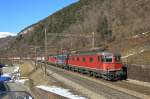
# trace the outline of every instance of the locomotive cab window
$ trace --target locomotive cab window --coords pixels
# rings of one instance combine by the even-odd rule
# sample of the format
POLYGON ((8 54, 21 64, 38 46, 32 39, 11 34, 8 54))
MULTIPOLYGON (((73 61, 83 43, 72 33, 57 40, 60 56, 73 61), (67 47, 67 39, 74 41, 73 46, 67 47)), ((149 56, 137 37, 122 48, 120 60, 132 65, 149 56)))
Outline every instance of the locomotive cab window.
POLYGON ((102 58, 102 62, 108 62, 108 63, 112 62, 112 56, 103 56, 102 58))

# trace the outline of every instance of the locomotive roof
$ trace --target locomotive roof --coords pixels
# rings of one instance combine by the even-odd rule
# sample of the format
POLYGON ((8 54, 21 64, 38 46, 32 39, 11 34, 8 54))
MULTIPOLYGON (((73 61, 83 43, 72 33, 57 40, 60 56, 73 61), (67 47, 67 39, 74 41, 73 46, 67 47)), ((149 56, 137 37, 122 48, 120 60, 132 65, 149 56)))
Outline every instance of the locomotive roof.
POLYGON ((116 53, 115 51, 115 53, 107 50, 103 51, 94 51, 90 52, 92 51, 86 52, 76 53, 70 54, 70 56, 74 56, 83 55, 92 55, 96 54, 103 55, 110 55, 121 56, 121 54, 120 53, 116 53))
POLYGON ((59 54, 61 53, 57 54, 49 54, 49 56, 58 56, 65 55, 69 54, 69 56, 73 56, 84 55, 93 55, 97 54, 102 55, 106 55, 107 56, 108 55, 121 56, 121 54, 117 52, 113 52, 106 50, 97 50, 93 51, 79 51, 72 53, 67 53, 59 54))

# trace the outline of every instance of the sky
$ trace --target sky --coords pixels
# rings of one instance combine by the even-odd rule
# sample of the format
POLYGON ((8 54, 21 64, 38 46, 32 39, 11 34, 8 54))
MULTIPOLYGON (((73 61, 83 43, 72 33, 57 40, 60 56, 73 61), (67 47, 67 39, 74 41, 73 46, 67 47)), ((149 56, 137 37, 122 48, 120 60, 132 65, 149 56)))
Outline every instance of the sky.
POLYGON ((57 11, 73 3, 79 1, 77 0, 0 0, 0 34, 4 33, 11 34, 11 33, 16 34, 20 32, 20 31, 26 27, 39 21, 42 19, 43 19, 57 11))

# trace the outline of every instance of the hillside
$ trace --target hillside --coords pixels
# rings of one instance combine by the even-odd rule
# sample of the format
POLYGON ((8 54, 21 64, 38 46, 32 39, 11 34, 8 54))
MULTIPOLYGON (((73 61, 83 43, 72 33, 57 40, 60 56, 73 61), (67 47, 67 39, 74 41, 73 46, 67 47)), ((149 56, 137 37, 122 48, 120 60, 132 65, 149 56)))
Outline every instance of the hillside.
MULTIPOLYGON (((47 29, 48 34, 53 33, 70 33, 78 35, 79 34, 92 34, 92 32, 95 32, 95 47, 99 47, 103 46, 107 44, 111 50, 115 50, 122 52, 124 56, 131 54, 135 51, 141 48, 142 49, 146 46, 150 46, 150 39, 149 35, 148 37, 144 35, 143 38, 148 38, 144 41, 140 41, 144 39, 137 39, 135 42, 135 38, 132 38, 133 36, 150 31, 150 1, 148 0, 80 0, 80 1, 69 6, 65 8, 42 20, 24 29, 19 33, 17 38, 11 49, 15 49, 18 50, 18 53, 22 54, 22 52, 25 52, 30 50, 30 46, 40 46, 44 44, 44 28, 48 28, 47 29), (118 47, 116 50, 116 45, 118 47), (129 38, 131 39, 126 39, 129 38)), ((91 38, 81 37, 80 38, 62 37, 48 36, 48 45, 56 48, 50 48, 49 46, 49 51, 55 50, 66 49, 74 49, 74 50, 86 48, 91 48, 91 38)), ((146 53, 150 53, 149 48, 146 53)), ((129 62, 133 63, 135 62, 131 61, 129 62)))
POLYGON ((8 37, 0 38, 0 50, 4 50, 10 48, 12 43, 15 39, 15 37, 9 36, 8 37))

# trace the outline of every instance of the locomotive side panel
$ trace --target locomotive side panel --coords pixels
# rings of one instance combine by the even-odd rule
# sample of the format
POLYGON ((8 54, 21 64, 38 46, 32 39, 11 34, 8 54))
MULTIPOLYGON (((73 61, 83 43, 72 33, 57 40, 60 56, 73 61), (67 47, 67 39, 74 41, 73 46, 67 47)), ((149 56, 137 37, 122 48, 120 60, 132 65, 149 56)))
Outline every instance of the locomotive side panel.
POLYGON ((95 54, 96 55, 82 55, 74 56, 70 56, 68 64, 72 66, 85 68, 97 70, 98 69, 102 69, 103 68, 102 65, 101 61, 99 60, 99 56, 95 54))

